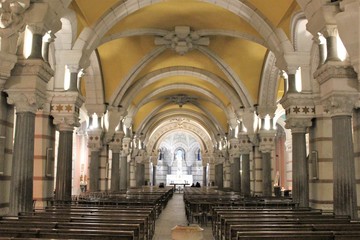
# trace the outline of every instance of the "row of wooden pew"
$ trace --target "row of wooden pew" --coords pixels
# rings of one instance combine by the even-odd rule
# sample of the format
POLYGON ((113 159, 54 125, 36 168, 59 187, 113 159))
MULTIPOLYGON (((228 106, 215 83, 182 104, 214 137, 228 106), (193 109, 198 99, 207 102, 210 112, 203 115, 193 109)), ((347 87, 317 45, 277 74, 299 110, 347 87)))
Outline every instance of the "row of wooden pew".
POLYGON ((102 193, 84 194, 71 201, 52 201, 53 204, 41 209, 35 209, 31 212, 20 212, 18 216, 14 217, 9 217, 3 216, 0 220, 0 239, 29 239, 33 238, 52 239, 97 239, 152 240, 155 229, 155 221, 161 211, 160 208, 164 208, 167 201, 172 197, 172 188, 167 188, 147 187, 149 188, 131 189, 125 193, 102 193))
POLYGON ((312 240, 356 240, 360 239, 360 221, 356 220, 352 220, 349 216, 337 216, 332 212, 309 208, 300 208, 288 198, 277 198, 273 197, 267 198, 256 197, 252 198, 245 198, 233 192, 222 192, 218 190, 202 188, 204 189, 189 189, 185 190, 184 197, 186 212, 188 219, 190 223, 197 221, 200 224, 206 224, 211 220, 213 235, 215 240, 241 240, 245 239, 252 240, 285 240, 297 240, 301 239, 312 240), (253 203, 247 204, 252 201, 253 203))
POLYGON ((294 208, 298 205, 293 202, 291 198, 279 197, 265 197, 267 198, 259 197, 245 197, 236 192, 228 191, 216 190, 218 189, 203 187, 205 188, 188 188, 184 189, 184 198, 186 215, 189 223, 197 223, 201 225, 207 225, 208 221, 212 219, 212 208, 217 207, 222 207, 231 208, 235 207, 250 208, 260 209, 267 208, 294 208))

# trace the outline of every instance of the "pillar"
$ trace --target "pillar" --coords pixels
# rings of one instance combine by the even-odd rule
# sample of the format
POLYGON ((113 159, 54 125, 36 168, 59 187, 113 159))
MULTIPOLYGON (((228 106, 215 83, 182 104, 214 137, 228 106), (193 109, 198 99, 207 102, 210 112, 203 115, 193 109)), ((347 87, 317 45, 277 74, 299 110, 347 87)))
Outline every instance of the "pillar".
POLYGON ((5 91, 8 95, 7 103, 15 105, 16 112, 15 135, 13 149, 12 171, 9 204, 10 215, 16 215, 21 211, 32 211, 33 191, 34 146, 35 114, 38 108, 44 105, 46 97, 43 93, 46 92, 46 86, 47 82, 51 77, 53 72, 50 67, 41 60, 37 59, 31 60, 27 60, 21 59, 13 70, 13 76, 5 83, 5 91), (45 72, 48 74, 39 74, 45 72))
POLYGON ((262 176, 262 180, 263 196, 271 196, 272 194, 272 168, 271 164, 272 152, 274 151, 275 147, 275 130, 267 130, 263 129, 259 131, 259 149, 261 153, 262 176))
POLYGON ((271 196, 272 194, 272 189, 271 170, 271 152, 262 152, 262 176, 263 192, 263 196, 271 196))
POLYGON ((293 160, 292 194, 294 202, 298 203, 300 207, 309 207, 309 183, 308 164, 306 156, 306 141, 305 137, 306 129, 307 128, 299 126, 291 129, 292 133, 292 158, 293 160))
POLYGON ((112 149, 112 157, 111 176, 111 181, 110 190, 114 192, 119 191, 120 187, 119 188, 120 180, 119 167, 120 151, 115 151, 117 150, 112 149))
POLYGON ((122 139, 124 135, 124 134, 121 128, 120 130, 115 132, 114 136, 113 141, 109 143, 110 148, 112 151, 112 160, 111 173, 111 177, 110 190, 114 192, 119 191, 120 189, 120 153, 122 149, 122 139))
POLYGON ((156 174, 157 176, 156 171, 157 171, 157 167, 154 163, 153 165, 153 169, 152 184, 154 186, 156 186, 157 182, 156 181, 156 174))
POLYGON ((348 215, 352 218, 357 218, 357 199, 356 190, 354 158, 353 145, 351 122, 351 115, 337 115, 332 117, 333 141, 333 160, 334 182, 334 211, 336 215, 348 215))
POLYGON ((250 196, 250 157, 249 153, 243 153, 245 154, 241 154, 241 163, 242 167, 241 180, 241 193, 245 196, 250 196))
POLYGON ((120 190, 126 190, 127 188, 127 156, 128 156, 126 152, 122 151, 120 157, 120 190))
POLYGON ((207 183, 207 166, 203 166, 203 181, 202 185, 205 186, 209 185, 207 183))
POLYGON ((92 193, 93 192, 99 191, 99 179, 100 175, 99 168, 100 164, 99 153, 99 149, 90 149, 90 154, 89 173, 89 189, 92 193))
POLYGON ((71 200, 71 192, 72 184, 71 186, 72 178, 72 155, 73 135, 73 131, 72 126, 68 128, 64 127, 59 130, 59 142, 58 149, 57 172, 56 179, 55 196, 55 200, 64 200, 68 201, 71 200))
POLYGON ((222 189, 224 187, 223 182, 223 163, 220 163, 215 165, 215 185, 220 189, 222 189))
POLYGON ((31 111, 19 111, 18 108, 17 114, 15 132, 14 149, 12 165, 11 186, 9 202, 10 203, 9 210, 9 215, 16 215, 20 212, 28 212, 32 211, 33 193, 33 168, 34 162, 33 158, 34 154, 34 140, 35 118, 35 113, 31 111))
POLYGON ((232 183, 233 183, 232 187, 233 191, 240 192, 241 186, 240 169, 240 159, 239 157, 235 157, 233 161, 232 172, 232 183))

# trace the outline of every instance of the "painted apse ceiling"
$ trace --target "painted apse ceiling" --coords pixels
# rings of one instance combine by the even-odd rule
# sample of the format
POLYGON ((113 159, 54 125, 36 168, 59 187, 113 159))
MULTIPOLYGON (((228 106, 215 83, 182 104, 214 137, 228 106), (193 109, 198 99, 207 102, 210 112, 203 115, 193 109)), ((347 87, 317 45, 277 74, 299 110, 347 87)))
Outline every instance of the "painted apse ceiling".
MULTIPOLYGON (((283 93, 282 79, 277 76, 272 87, 268 87, 264 75, 266 71, 265 67, 276 52, 272 51, 264 29, 281 29, 290 40, 291 17, 300 9, 295 0, 237 0, 219 1, 173 0, 163 1, 73 0, 69 7, 76 12, 77 22, 77 39, 81 39, 86 29, 98 36, 88 47, 97 56, 90 58, 91 65, 98 65, 101 82, 96 84, 96 91, 101 91, 100 98, 93 101, 108 106, 123 108, 132 119, 133 133, 146 135, 147 146, 156 147, 157 141, 169 132, 179 129, 193 134, 199 141, 204 149, 210 150, 218 135, 223 135, 229 130, 229 121, 234 118, 238 110, 261 104, 263 92, 269 93, 273 106, 283 93)), ((81 81, 82 92, 91 102, 90 85, 87 81, 81 81)))

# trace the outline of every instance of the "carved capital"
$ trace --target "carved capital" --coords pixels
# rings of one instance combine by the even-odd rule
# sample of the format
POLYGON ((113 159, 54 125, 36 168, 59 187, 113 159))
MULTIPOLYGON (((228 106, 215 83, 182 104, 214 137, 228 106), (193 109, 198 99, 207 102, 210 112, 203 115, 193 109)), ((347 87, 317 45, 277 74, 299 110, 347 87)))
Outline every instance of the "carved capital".
POLYGON ((79 126, 78 120, 76 117, 72 116, 64 116, 58 115, 54 116, 53 114, 54 119, 53 120, 53 124, 56 125, 57 129, 60 131, 72 131, 74 128, 79 126))
POLYGON ((324 111, 328 113, 332 116, 343 115, 352 115, 356 100, 356 96, 348 95, 334 95, 322 101, 324 107, 324 111))
POLYGON ((84 101, 84 98, 79 94, 75 92, 53 92, 52 95, 52 100, 50 106, 50 112, 54 119, 54 124, 57 125, 59 129, 68 129, 79 126, 79 116, 80 108, 84 101))
POLYGON ((124 137, 122 143, 122 147, 121 156, 125 156, 129 155, 131 151, 130 146, 131 138, 127 137, 124 137))
POLYGON ((232 160, 232 158, 240 157, 240 151, 239 140, 237 138, 233 138, 229 140, 230 143, 229 156, 232 160))
POLYGON ((23 24, 23 14, 27 8, 29 8, 30 4, 30 0, 3 0, 2 2, 1 0, 0 11, 0 28, 4 29, 7 28, 11 28, 15 29, 19 28, 20 27, 18 26, 23 24))
POLYGON ((259 151, 260 151, 264 153, 271 152, 275 149, 275 133, 277 133, 273 130, 264 130, 259 132, 259 151))
POLYGON ((311 118, 290 118, 292 119, 287 119, 286 122, 285 126, 287 129, 291 129, 292 132, 302 132, 302 133, 306 132, 306 128, 311 127, 312 125, 312 123, 311 118))
POLYGON ((103 132, 102 129, 93 129, 87 131, 88 141, 88 145, 87 143, 88 148, 92 151, 100 151, 100 150, 102 147, 103 146, 102 141, 103 132))
POLYGON ((8 104, 15 105, 17 113, 18 112, 29 112, 36 113, 37 109, 42 107, 46 100, 45 96, 40 92, 36 91, 31 91, 31 90, 26 92, 7 89, 9 90, 4 90, 7 92, 8 96, 7 100, 8 104))
POLYGON ((240 154, 248 154, 252 151, 253 145, 250 140, 248 136, 243 134, 239 134, 239 140, 240 154))
POLYGON ((332 79, 357 79, 357 75, 352 66, 345 64, 341 62, 329 62, 325 64, 324 64, 314 72, 314 78, 316 78, 320 85, 321 85, 328 81, 332 79))

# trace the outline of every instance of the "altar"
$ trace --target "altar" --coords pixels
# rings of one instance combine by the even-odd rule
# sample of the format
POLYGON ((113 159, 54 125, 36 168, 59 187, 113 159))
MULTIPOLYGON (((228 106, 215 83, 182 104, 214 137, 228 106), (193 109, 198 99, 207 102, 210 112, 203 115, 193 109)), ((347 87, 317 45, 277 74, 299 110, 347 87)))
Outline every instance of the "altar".
POLYGON ((191 185, 193 182, 193 176, 191 175, 176 175, 168 174, 166 177, 166 184, 167 186, 174 185, 174 183, 179 184, 181 184, 182 183, 191 185))

